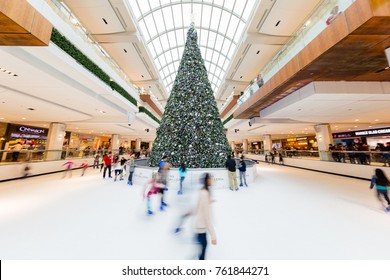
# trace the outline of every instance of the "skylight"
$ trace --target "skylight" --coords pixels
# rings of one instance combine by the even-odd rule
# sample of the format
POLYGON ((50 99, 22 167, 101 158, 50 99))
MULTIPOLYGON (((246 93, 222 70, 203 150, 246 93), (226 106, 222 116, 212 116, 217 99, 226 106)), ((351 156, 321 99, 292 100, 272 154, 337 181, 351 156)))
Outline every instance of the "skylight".
POLYGON ((254 5, 257 0, 150 0, 126 0, 135 16, 143 36, 168 93, 171 91, 183 52, 187 32, 193 20, 198 34, 199 45, 214 93, 218 91, 226 72, 227 68, 241 37, 254 5))

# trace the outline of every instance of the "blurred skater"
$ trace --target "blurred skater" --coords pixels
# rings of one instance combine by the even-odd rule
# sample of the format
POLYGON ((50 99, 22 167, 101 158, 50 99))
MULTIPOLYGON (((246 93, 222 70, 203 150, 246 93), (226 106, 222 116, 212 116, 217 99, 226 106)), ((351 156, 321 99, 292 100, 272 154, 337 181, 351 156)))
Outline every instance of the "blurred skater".
POLYGON ((62 165, 65 166, 66 166, 65 171, 63 177, 64 179, 69 173, 69 177, 72 177, 72 168, 74 164, 74 162, 70 161, 67 162, 62 165))
POLYGON ((390 186, 390 182, 389 180, 384 173, 382 169, 376 168, 375 171, 375 175, 373 175, 371 181, 370 185, 370 189, 372 189, 375 185, 377 193, 377 196, 380 202, 383 203, 381 197, 382 195, 385 200, 386 200, 387 204, 386 210, 390 211, 390 200, 388 196, 388 186, 390 186))
POLYGON ((134 156, 133 154, 127 162, 127 169, 129 173, 128 172, 129 176, 128 174, 128 180, 127 184, 131 186, 133 185, 133 176, 135 169, 135 165, 134 156))
POLYGON ((30 168, 28 164, 27 163, 23 169, 23 179, 28 178, 26 177, 30 176, 30 173, 29 172, 31 168, 30 168))
POLYGON ((211 243, 216 246, 217 242, 216 236, 211 218, 212 217, 211 210, 211 197, 209 189, 212 184, 212 178, 210 174, 206 172, 204 179, 203 186, 200 192, 198 204, 196 211, 195 218, 195 226, 196 238, 200 245, 199 260, 205 260, 205 257, 207 245, 207 231, 211 237, 211 243))
POLYGON ((284 161, 283 156, 281 152, 279 152, 279 164, 284 165, 284 161))
POLYGON ((164 191, 168 190, 167 185, 167 180, 170 167, 170 164, 166 161, 164 161, 162 166, 159 170, 158 172, 159 174, 158 179, 159 177, 159 183, 163 184, 164 186, 164 188, 160 188, 159 192, 161 193, 161 200, 160 211, 164 211, 165 209, 163 208, 168 206, 168 205, 165 201, 164 191))
POLYGON ((147 215, 153 215, 154 213, 151 208, 151 196, 159 193, 161 191, 159 190, 166 187, 162 184, 158 182, 159 173, 153 173, 152 178, 146 185, 144 191, 144 199, 146 199, 147 215))
POLYGON ((183 186, 183 182, 185 179, 186 175, 188 171, 188 170, 185 164, 183 163, 182 163, 178 170, 179 170, 180 180, 180 190, 178 191, 178 195, 182 195, 183 193, 183 189, 182 184, 183 186))
POLYGON ((82 172, 81 176, 84 176, 85 172, 89 165, 87 161, 84 161, 80 166, 81 169, 82 167, 82 172))

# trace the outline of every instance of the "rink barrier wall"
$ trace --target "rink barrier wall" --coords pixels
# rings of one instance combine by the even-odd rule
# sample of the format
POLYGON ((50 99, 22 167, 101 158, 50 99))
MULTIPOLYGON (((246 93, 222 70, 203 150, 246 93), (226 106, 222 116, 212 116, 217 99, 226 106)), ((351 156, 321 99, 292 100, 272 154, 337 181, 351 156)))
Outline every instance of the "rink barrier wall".
POLYGON ((80 169, 80 165, 85 162, 89 163, 89 167, 92 167, 93 163, 93 158, 86 158, 82 159, 63 160, 55 161, 44 161, 40 162, 20 163, 12 163, 8 164, 0 165, 0 182, 15 180, 23 178, 25 166, 28 165, 30 169, 28 172, 30 177, 45 175, 62 172, 66 170, 64 164, 69 161, 74 162, 74 167, 72 170, 80 169))
MULTIPOLYGON (((305 159, 301 159, 289 158, 283 157, 284 166, 297 168, 336 175, 353 178, 357 179, 370 180, 376 168, 381 168, 385 172, 388 177, 390 177, 390 168, 372 165, 366 165, 334 162, 315 160, 305 159)), ((244 154, 246 158, 260 161, 265 162, 265 155, 244 154)), ((275 164, 279 166, 278 160, 278 156, 275 159, 275 164)))
MULTIPOLYGON (((15 180, 24 178, 24 169, 27 163, 30 169, 28 177, 32 177, 52 174, 66 171, 65 163, 72 160, 75 164, 73 170, 80 169, 80 165, 85 162, 87 162, 91 168, 93 164, 93 158, 80 158, 82 159, 77 159, 53 161, 34 162, 26 163, 12 163, 0 165, 0 182, 15 180)), ((223 168, 215 168, 195 169, 189 168, 186 177, 186 184, 196 185, 199 184, 201 176, 207 172, 211 173, 214 177, 214 186, 217 188, 225 188, 229 187, 228 171, 223 168)), ((133 178, 134 185, 145 185, 152 177, 153 172, 157 172, 158 168, 146 166, 149 159, 135 159, 136 166, 133 178)), ((168 179, 168 184, 171 185, 179 186, 180 182, 179 172, 177 168, 171 168, 168 179)), ((247 162, 246 180, 248 184, 252 183, 254 181, 256 174, 255 165, 253 165, 249 162, 247 162)), ((239 184, 239 170, 236 171, 238 184, 239 184)), ((129 158, 128 156, 124 156, 125 158, 129 158)))
MULTIPOLYGON (((211 173, 214 179, 213 188, 229 188, 229 182, 228 173, 227 169, 221 168, 201 168, 197 169, 188 168, 188 173, 186 174, 185 181, 187 186, 196 186, 201 185, 201 180, 202 176, 206 173, 211 173)), ((133 176, 133 185, 146 185, 148 181, 152 178, 152 174, 158 171, 159 168, 142 166, 135 167, 135 170, 133 176)), ((180 179, 179 172, 177 168, 171 168, 168 174, 168 187, 179 187, 180 183, 180 179)), ((256 165, 250 166, 252 167, 247 167, 246 174, 246 180, 249 186, 253 182, 256 176, 256 165)), ((240 184, 239 177, 239 172, 237 169, 236 173, 238 186, 240 184)))

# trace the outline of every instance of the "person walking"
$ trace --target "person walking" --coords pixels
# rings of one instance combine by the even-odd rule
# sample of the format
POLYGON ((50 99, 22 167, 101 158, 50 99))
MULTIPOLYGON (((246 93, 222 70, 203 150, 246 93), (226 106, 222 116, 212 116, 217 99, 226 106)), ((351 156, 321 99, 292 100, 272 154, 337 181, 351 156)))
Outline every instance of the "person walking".
POLYGON ((230 186, 230 190, 234 191, 238 191, 239 190, 237 185, 236 166, 236 161, 233 159, 232 159, 231 155, 228 155, 227 160, 225 164, 225 166, 228 170, 229 182, 230 186))
POLYGON ((103 160, 104 162, 103 179, 105 178, 107 169, 108 169, 108 174, 109 178, 113 178, 111 176, 111 167, 112 163, 111 152, 109 154, 104 156, 103 160))
POLYGON ((185 164, 183 163, 182 163, 178 170, 179 170, 180 180, 180 190, 178 191, 178 195, 182 195, 183 193, 182 188, 183 182, 185 179, 186 175, 188 171, 188 170, 185 164))
POLYGON ((240 183, 240 187, 243 187, 245 183, 246 188, 247 187, 248 187, 246 180, 246 164, 244 160, 244 156, 241 156, 239 164, 240 183))
POLYGON ((209 233, 211 237, 211 243, 216 246, 217 242, 216 235, 212 222, 212 214, 211 203, 212 201, 209 188, 211 187, 212 183, 212 178, 210 174, 206 172, 204 179, 203 186, 200 192, 197 208, 195 214, 195 226, 196 238, 200 245, 199 260, 205 260, 207 245, 207 233, 209 233))
POLYGON ((373 189, 374 185, 376 188, 378 200, 382 202, 381 197, 382 196, 386 201, 388 205, 387 204, 386 210, 390 211, 390 200, 388 196, 388 186, 390 186, 390 182, 388 178, 386 176, 382 169, 376 168, 375 171, 375 175, 373 175, 371 181, 370 185, 370 189, 373 189))

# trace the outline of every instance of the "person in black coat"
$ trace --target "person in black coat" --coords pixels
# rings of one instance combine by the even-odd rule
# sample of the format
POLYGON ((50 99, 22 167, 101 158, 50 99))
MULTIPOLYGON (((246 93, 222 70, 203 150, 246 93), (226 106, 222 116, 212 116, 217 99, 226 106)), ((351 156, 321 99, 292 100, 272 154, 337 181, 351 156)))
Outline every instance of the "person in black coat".
POLYGON ((231 155, 228 155, 225 165, 228 170, 229 182, 230 186, 230 190, 234 191, 238 191, 237 177, 236 172, 236 163, 234 159, 232 159, 231 155))
POLYGON ((240 187, 243 187, 243 182, 247 188, 248 186, 246 180, 246 164, 243 156, 241 156, 239 164, 240 183, 240 187))

